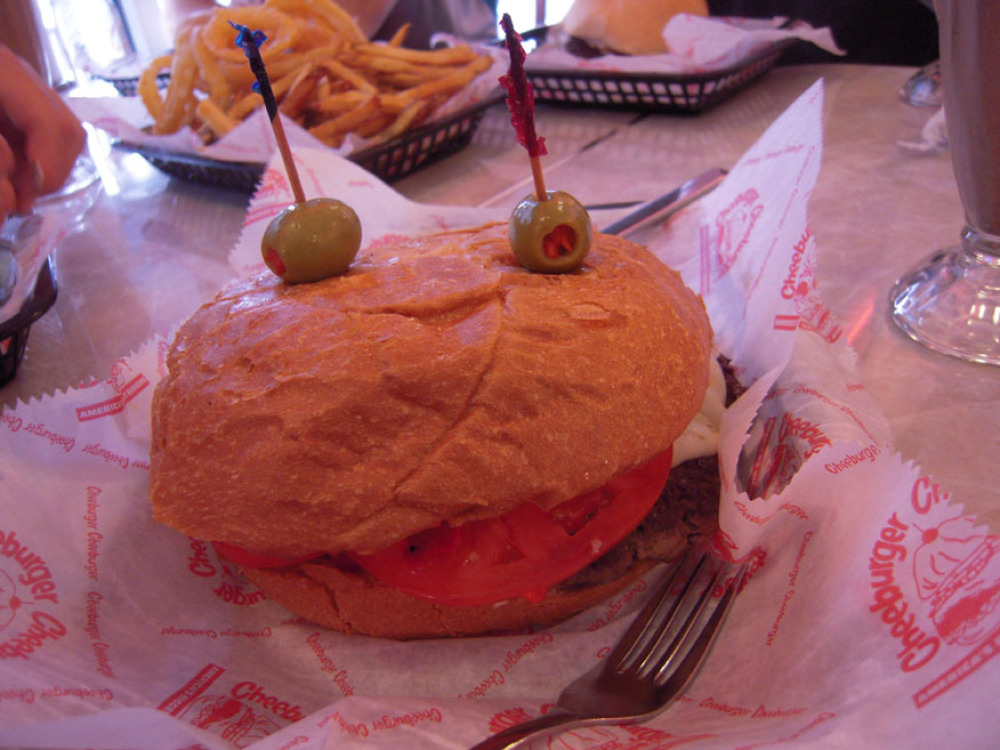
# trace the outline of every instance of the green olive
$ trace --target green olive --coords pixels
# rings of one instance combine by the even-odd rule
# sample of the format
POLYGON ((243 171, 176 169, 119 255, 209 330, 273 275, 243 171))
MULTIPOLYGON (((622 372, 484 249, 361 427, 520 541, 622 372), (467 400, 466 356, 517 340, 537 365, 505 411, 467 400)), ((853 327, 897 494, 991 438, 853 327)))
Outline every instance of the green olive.
POLYGON ((287 206, 270 222, 262 238, 261 250, 264 261, 275 274, 292 283, 312 282, 347 272, 360 247, 362 235, 361 224, 354 210, 340 201, 327 198, 318 198, 287 206))
POLYGON ((547 200, 539 201, 532 195, 521 201, 511 215, 509 226, 509 236, 512 249, 520 264, 532 271, 547 273, 566 273, 579 268, 588 254, 592 240, 592 227, 588 212, 576 198, 563 191, 547 191, 547 200))

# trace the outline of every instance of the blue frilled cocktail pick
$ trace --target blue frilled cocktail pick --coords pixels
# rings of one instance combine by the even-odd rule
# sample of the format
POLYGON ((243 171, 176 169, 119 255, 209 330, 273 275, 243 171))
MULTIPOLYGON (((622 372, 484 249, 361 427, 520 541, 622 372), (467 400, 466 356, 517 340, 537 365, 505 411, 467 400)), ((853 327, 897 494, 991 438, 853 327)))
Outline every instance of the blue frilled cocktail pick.
POLYGON ((270 121, 296 201, 300 203, 305 201, 304 194, 280 117, 278 117, 278 107, 259 47, 268 37, 261 31, 251 31, 247 26, 229 22, 238 33, 235 40, 236 45, 242 48, 249 61, 250 67, 257 81, 253 86, 253 90, 260 94, 270 121))

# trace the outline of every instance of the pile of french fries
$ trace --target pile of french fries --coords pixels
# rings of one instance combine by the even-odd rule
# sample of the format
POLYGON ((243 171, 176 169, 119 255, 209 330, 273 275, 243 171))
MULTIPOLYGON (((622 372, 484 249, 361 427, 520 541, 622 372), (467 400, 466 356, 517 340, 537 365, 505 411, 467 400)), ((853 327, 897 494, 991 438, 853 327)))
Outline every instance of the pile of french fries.
POLYGON ((235 44, 236 32, 230 22, 261 30, 268 39, 259 46, 280 111, 327 145, 339 147, 349 132, 379 144, 423 123, 431 112, 492 65, 492 59, 464 45, 428 50, 406 48, 408 26, 404 26, 386 43, 370 43, 352 17, 332 0, 267 0, 262 5, 214 9, 187 19, 178 30, 173 52, 153 60, 139 76, 138 91, 154 122, 153 134, 169 134, 190 126, 207 144, 215 141, 264 104, 261 96, 252 90, 255 79, 242 49, 235 44), (169 71, 169 83, 162 93, 156 78, 169 71))

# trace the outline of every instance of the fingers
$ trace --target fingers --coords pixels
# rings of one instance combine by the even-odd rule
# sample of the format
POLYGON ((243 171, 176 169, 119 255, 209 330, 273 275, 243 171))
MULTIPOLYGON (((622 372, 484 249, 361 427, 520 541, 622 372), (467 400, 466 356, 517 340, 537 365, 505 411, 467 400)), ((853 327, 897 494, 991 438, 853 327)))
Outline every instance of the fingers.
POLYGON ((13 213, 17 210, 17 197, 12 184, 9 179, 0 179, 0 225, 2 225, 7 216, 13 213))
MULTIPOLYGON (((31 161, 19 160, 17 169, 12 179, 13 188, 16 195, 16 208, 19 213, 27 213, 40 195, 49 192, 54 188, 46 189, 43 167, 37 162, 31 161)), ((59 188, 65 178, 54 186, 59 188)))
POLYGON ((4 137, 0 137, 0 225, 7 216, 17 210, 17 197, 12 180, 17 167, 14 153, 4 137))
POLYGON ((7 169, 0 154, 0 174, 7 176, 16 195, 17 211, 29 211, 37 196, 58 189, 66 179, 84 145, 86 137, 83 127, 57 93, 42 81, 31 67, 0 44, 0 133, 14 162, 14 169, 7 169))
POLYGON ((23 189, 36 191, 35 196, 56 190, 64 183, 86 142, 85 130, 72 112, 58 96, 53 94, 52 105, 46 118, 29 126, 25 131, 25 163, 20 171, 23 182, 23 189))

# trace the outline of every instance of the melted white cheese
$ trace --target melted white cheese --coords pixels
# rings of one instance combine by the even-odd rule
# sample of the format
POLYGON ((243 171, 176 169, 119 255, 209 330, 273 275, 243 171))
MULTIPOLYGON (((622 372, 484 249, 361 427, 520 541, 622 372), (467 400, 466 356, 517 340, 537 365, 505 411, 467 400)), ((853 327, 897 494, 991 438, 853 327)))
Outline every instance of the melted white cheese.
POLYGON ((711 455, 717 453, 721 419, 725 409, 726 388, 724 374, 715 357, 710 360, 709 384, 699 413, 692 421, 678 440, 674 443, 672 465, 676 466, 688 460, 711 455))

